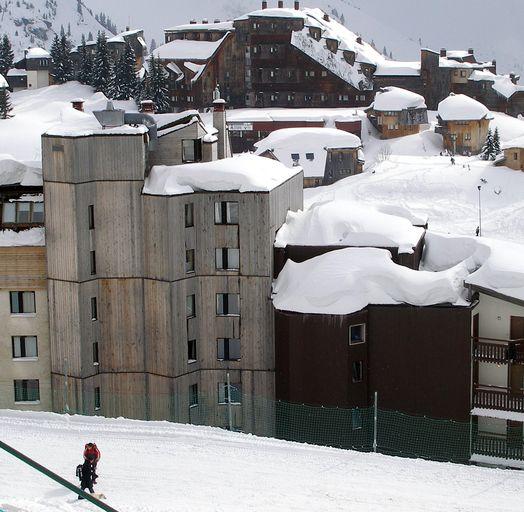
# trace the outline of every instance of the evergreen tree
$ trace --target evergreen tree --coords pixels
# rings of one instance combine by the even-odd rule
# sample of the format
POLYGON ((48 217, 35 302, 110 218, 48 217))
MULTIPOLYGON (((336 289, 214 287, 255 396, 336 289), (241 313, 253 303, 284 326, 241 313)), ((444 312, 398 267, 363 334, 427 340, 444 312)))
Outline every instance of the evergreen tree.
POLYGON ((9 117, 9 113, 12 109, 10 102, 8 89, 4 87, 5 88, 0 88, 0 119, 6 119, 9 117))
POLYGON ((483 147, 481 155, 484 160, 492 160, 495 158, 494 145, 493 133, 492 132, 489 128, 485 143, 483 147))
POLYGON ((501 153, 501 147, 499 131, 497 126, 493 135, 493 144, 494 158, 501 153))
POLYGON ((169 98, 168 83, 167 77, 162 64, 156 60, 151 56, 149 63, 148 75, 142 96, 139 100, 151 100, 154 102, 157 112, 164 113, 171 111, 171 106, 169 98))
POLYGON ((92 84, 97 92, 103 92, 108 98, 112 96, 112 83, 111 83, 113 67, 108 48, 105 33, 99 33, 97 39, 96 51, 93 63, 92 84))
POLYGON ((90 41, 93 41, 93 35, 91 31, 90 30, 88 34, 88 39, 86 40, 90 41))
POLYGON ((135 70, 136 62, 136 58, 135 53, 130 45, 126 42, 125 50, 115 66, 114 98, 120 100, 129 100, 135 93, 138 83, 135 70))
POLYGON ((92 83, 93 60, 91 54, 88 50, 86 44, 85 38, 83 36, 82 39, 81 45, 79 48, 80 62, 80 66, 78 78, 82 84, 91 85, 92 83))
POLYGON ((151 41, 149 49, 150 54, 151 53, 157 48, 157 44, 155 39, 153 38, 151 41))
POLYGON ((8 72, 12 67, 14 59, 14 54, 9 38, 5 34, 0 42, 0 75, 6 77, 8 72))
POLYGON ((59 39, 56 35, 53 41, 50 52, 52 60, 52 69, 53 67, 52 75, 56 83, 62 84, 73 79, 74 77, 73 68, 73 64, 70 52, 71 52, 71 45, 64 33, 59 39))

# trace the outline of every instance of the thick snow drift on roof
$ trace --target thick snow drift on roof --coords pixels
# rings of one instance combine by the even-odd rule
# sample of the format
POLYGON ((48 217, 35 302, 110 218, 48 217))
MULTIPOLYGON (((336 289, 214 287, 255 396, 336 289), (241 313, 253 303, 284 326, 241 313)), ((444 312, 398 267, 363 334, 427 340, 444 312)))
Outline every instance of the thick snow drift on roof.
POLYGON ((452 59, 449 59, 445 57, 439 57, 439 67, 446 68, 472 69, 483 69, 487 67, 494 65, 492 62, 485 62, 483 63, 479 62, 475 63, 463 62, 452 59))
POLYGON ((491 119, 492 115, 485 105, 470 97, 463 94, 457 94, 451 93, 448 97, 440 102, 438 106, 438 114, 442 120, 447 121, 478 120, 485 118, 491 119))
POLYGON ((399 111, 410 108, 417 108, 415 109, 427 108, 424 98, 420 95, 398 87, 384 87, 376 93, 373 105, 373 108, 378 111, 399 111))
POLYGON ((45 233, 43 227, 36 227, 30 229, 17 232, 10 230, 0 230, 0 247, 23 246, 45 246, 45 233))
POLYGON ((333 245, 363 247, 381 247, 386 248, 397 247, 400 253, 411 253, 425 232, 423 228, 413 226, 410 221, 404 218, 379 212, 377 209, 356 202, 339 200, 335 200, 312 205, 304 211, 288 212, 285 224, 277 231, 275 247, 285 247, 289 245, 310 246, 328 246, 333 245))
POLYGON ((355 108, 275 108, 256 109, 244 108, 242 109, 232 109, 227 111, 227 123, 234 123, 276 121, 296 121, 323 122, 326 127, 335 127, 335 122, 357 122, 362 120, 355 108))
POLYGON ((497 75, 488 70, 476 70, 470 75, 469 80, 474 81, 488 81, 493 82, 493 89, 502 96, 507 99, 517 92, 524 91, 524 86, 514 84, 509 76, 505 75, 497 75))
POLYGON ((13 68, 9 70, 7 74, 8 77, 13 76, 27 76, 27 71, 24 69, 19 69, 13 68))
POLYGON ((15 159, 11 155, 0 154, 0 186, 12 185, 33 186, 43 186, 41 165, 40 162, 22 162, 15 159))
POLYGON ((49 52, 42 48, 36 47, 32 48, 28 48, 26 55, 26 59, 32 59, 49 58, 51 57, 49 52))
POLYGON ((465 280, 467 284, 486 289, 511 298, 524 301, 524 251, 524 245, 505 241, 481 237, 464 237, 432 233, 428 233, 426 237, 426 244, 423 263, 424 268, 431 270, 440 270, 452 267, 461 263, 465 264, 471 273, 465 280))
POLYGON ((246 154, 240 156, 216 161, 172 166, 154 166, 144 184, 143 193, 154 195, 177 195, 203 191, 216 191, 263 192, 270 191, 302 171, 301 167, 289 168, 277 161, 253 155, 246 154))
POLYGON ((227 34, 217 41, 213 42, 209 41, 179 40, 174 40, 161 46, 160 46, 153 51, 153 57, 164 60, 205 61, 209 59, 216 52, 227 36, 227 34))
POLYGON ((501 147, 502 149, 517 148, 524 148, 524 136, 521 136, 506 142, 502 143, 501 147))
POLYGON ((374 75, 377 76, 419 76, 421 67, 420 61, 411 61, 407 62, 388 60, 384 60, 377 64, 377 69, 374 75))
POLYGON ((327 153, 326 148, 359 148, 362 144, 358 136, 333 128, 287 128, 273 131, 269 136, 255 144, 255 154, 259 155, 269 150, 273 152, 278 159, 288 167, 294 167, 294 161, 291 154, 299 154, 299 165, 303 168, 305 177, 316 177, 324 175, 327 153), (305 157, 308 153, 310 158, 305 157))
POLYGON ((234 30, 233 23, 232 21, 223 21, 225 22, 209 23, 198 23, 178 25, 167 29, 166 28, 165 32, 174 32, 197 31, 227 31, 234 30))
POLYGON ((268 17, 285 18, 306 19, 306 15, 302 11, 288 8, 268 8, 266 9, 261 9, 253 11, 239 17, 234 20, 244 20, 253 17, 268 17))
POLYGON ((200 113, 196 110, 191 109, 176 113, 166 113, 160 114, 156 113, 152 115, 157 125, 157 129, 160 130, 170 125, 178 123, 187 118, 197 117, 200 121, 200 113))
POLYGON ((275 308, 279 310, 307 313, 343 315, 359 311, 370 304, 409 304, 419 306, 426 306, 447 303, 462 305, 467 304, 462 284, 467 271, 463 264, 442 272, 417 271, 396 264, 392 261, 390 252, 384 249, 370 248, 348 248, 332 251, 299 264, 288 259, 278 279, 274 282, 272 298, 275 308))

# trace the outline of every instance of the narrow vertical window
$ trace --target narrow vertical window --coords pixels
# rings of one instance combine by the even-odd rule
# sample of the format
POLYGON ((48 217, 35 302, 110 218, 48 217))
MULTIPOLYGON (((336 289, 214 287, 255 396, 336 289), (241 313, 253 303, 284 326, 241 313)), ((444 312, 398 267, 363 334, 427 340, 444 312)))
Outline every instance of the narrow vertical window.
POLYGON ((97 299, 96 297, 92 297, 91 300, 91 320, 94 321, 98 319, 97 308, 97 299))
POLYGON ((101 406, 101 391, 100 387, 95 387, 94 390, 94 407, 95 411, 100 410, 101 406))
POLYGON ((193 203, 187 203, 189 204, 185 204, 185 227, 193 227, 194 225, 194 207, 193 203))
POLYGON ((193 294, 191 295, 186 296, 186 318, 192 318, 196 316, 196 312, 195 295, 193 294))
POLYGON ((353 383, 355 383, 362 382, 363 378, 363 362, 361 361, 354 361, 352 364, 352 379, 353 383))
POLYGON ((99 364, 99 346, 98 342, 94 342, 93 345, 93 365, 98 366, 99 364))
POLYGON ((185 271, 187 273, 191 273, 195 271, 195 250, 193 249, 188 249, 190 250, 186 250, 185 271))
POLYGON ((90 251, 90 273, 91 275, 95 275, 97 273, 96 270, 96 254, 94 250, 92 251, 90 251))
POLYGON ((189 386, 189 408, 194 407, 198 405, 198 383, 197 385, 196 383, 189 386))
POLYGON ((95 229, 94 212, 94 205, 89 205, 88 208, 88 220, 89 230, 91 230, 95 229))
POLYGON ((196 341, 197 340, 193 339, 192 340, 188 340, 187 344, 188 350, 188 363, 192 363, 197 361, 197 346, 196 341))

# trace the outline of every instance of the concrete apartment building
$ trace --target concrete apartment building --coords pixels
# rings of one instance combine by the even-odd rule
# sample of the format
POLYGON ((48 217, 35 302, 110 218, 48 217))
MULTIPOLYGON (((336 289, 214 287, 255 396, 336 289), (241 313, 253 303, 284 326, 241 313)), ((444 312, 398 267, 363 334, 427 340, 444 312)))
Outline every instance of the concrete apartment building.
MULTIPOLYGON (((67 381, 69 409, 84 413, 152 419, 163 419, 228 426, 227 397, 235 402, 232 426, 258 432, 256 404, 250 397, 274 397, 273 313, 270 298, 272 275, 272 242, 289 209, 302 208, 302 174, 299 168, 291 170, 276 161, 268 169, 268 159, 250 157, 163 167, 155 153, 161 149, 163 135, 155 137, 156 124, 150 125, 151 118, 145 117, 140 125, 118 124, 102 129, 91 116, 82 113, 82 127, 65 126, 43 135, 44 184, 48 241, 48 274, 54 410, 60 411, 66 408, 63 399, 67 381), (225 386, 228 370, 232 388, 225 386), (74 221, 64 226, 64 216, 74 221), (268 173, 273 184, 265 186, 268 173), (253 178, 258 186, 248 185, 253 178)), ((185 145, 182 134, 170 144, 185 145)), ((223 121, 221 127, 225 127, 224 112, 216 108, 223 121)), ((165 130, 165 135, 185 132, 165 130)), ((215 145, 224 139, 218 132, 215 145)))

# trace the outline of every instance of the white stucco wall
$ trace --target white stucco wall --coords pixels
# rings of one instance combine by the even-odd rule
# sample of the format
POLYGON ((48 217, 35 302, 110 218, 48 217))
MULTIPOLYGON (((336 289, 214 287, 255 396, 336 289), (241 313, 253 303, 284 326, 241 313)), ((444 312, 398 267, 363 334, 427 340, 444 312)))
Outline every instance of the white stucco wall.
POLYGON ((489 338, 505 340, 510 339, 510 322, 511 316, 519 316, 524 317, 524 307, 481 293, 479 296, 479 303, 472 314, 479 313, 479 336, 482 338, 489 338))

